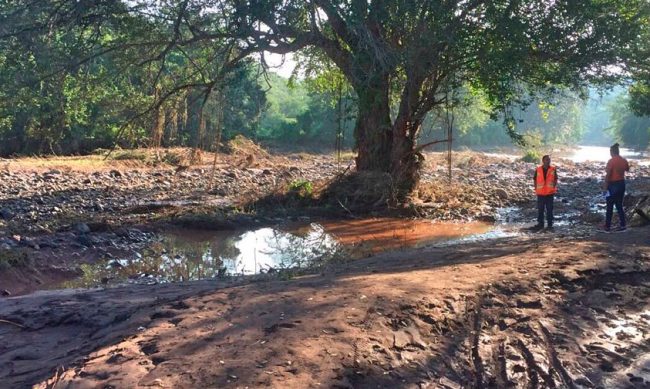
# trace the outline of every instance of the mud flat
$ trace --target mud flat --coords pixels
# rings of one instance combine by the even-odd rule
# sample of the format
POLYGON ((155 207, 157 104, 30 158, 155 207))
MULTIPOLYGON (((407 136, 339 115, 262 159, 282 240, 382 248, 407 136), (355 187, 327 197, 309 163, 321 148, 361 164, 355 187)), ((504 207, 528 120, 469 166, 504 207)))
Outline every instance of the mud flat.
POLYGON ((11 387, 144 387, 378 387, 561 387, 644 388, 650 383, 648 364, 650 320, 650 244, 647 227, 620 234, 600 234, 585 238, 553 238, 537 235, 473 243, 457 247, 431 247, 381 254, 347 263, 329 272, 287 280, 269 279, 216 284, 208 281, 89 290, 52 291, 4 299, 0 307, 0 381, 11 387))

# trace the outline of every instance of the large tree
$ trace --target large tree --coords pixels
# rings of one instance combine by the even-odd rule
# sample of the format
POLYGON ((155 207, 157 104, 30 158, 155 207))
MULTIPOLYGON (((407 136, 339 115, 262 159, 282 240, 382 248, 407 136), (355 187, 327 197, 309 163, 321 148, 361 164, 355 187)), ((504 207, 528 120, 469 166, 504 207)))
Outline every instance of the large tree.
MULTIPOLYGON (((493 108, 505 110, 524 96, 551 90, 556 86, 578 88, 591 83, 610 82, 620 76, 630 56, 637 52, 631 48, 648 24, 648 0, 583 0, 579 1, 513 0, 192 0, 172 1, 130 0, 117 7, 110 5, 117 2, 60 0, 48 2, 55 16, 66 10, 62 17, 51 17, 40 28, 69 23, 101 24, 107 20, 121 20, 125 12, 147 22, 157 20, 155 34, 123 35, 107 44, 100 42, 98 52, 105 48, 128 47, 132 54, 149 58, 138 63, 157 63, 163 72, 169 55, 188 54, 187 48, 195 46, 218 48, 219 67, 205 78, 205 65, 199 64, 197 72, 204 78, 180 80, 178 85, 203 85, 208 93, 236 62, 252 54, 268 51, 283 54, 308 48, 336 64, 356 93, 358 104, 355 134, 358 153, 356 170, 388 172, 401 198, 417 186, 422 146, 417 144, 420 127, 428 112, 451 102, 450 93, 463 84, 483 90, 493 108)), ((42 2, 15 1, 22 6, 29 7, 42 2)), ((16 31, 31 31, 28 23, 16 31)), ((171 88, 162 98, 177 89, 171 88)))
POLYGON ((417 183, 421 147, 416 144, 421 124, 429 111, 448 102, 449 92, 464 84, 470 84, 485 91, 494 107, 505 109, 520 97, 551 90, 556 86, 579 88, 591 82, 610 82, 617 76, 615 68, 625 62, 631 44, 639 35, 639 31, 647 22, 647 1, 595 1, 551 2, 546 0, 528 1, 378 1, 354 0, 270 1, 236 1, 236 12, 232 18, 241 32, 256 46, 270 51, 283 52, 308 46, 316 48, 337 65, 358 95, 358 114, 355 132, 358 150, 357 169, 389 172, 401 194, 408 193, 417 183), (392 105, 399 107, 391 117, 392 105))

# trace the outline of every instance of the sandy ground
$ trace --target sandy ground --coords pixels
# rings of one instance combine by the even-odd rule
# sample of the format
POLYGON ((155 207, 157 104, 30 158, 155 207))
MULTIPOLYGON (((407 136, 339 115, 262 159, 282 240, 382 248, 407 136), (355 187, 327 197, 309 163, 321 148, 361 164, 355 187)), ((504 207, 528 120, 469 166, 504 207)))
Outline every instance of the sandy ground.
POLYGON ((582 239, 541 234, 454 247, 415 249, 382 254, 343 265, 323 274, 285 281, 271 280, 234 285, 212 282, 131 287, 102 290, 45 292, 1 300, 0 316, 0 386, 10 388, 36 387, 75 388, 254 388, 258 387, 419 388, 579 388, 641 388, 650 386, 650 228, 638 228, 622 234, 598 234, 582 239))

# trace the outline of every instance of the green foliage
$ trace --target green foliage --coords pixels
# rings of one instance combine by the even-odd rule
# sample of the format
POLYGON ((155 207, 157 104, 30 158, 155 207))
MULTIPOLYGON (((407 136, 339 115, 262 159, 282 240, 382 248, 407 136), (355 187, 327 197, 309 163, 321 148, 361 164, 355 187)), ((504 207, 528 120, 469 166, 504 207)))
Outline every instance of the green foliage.
POLYGON ((11 2, 0 3, 0 23, 4 35, 0 41, 0 137, 0 155, 44 153, 87 153, 97 148, 109 148, 115 144, 123 147, 187 145, 212 148, 220 132, 226 137, 235 133, 252 133, 266 102, 263 91, 248 60, 242 59, 229 64, 227 72, 217 65, 226 53, 218 42, 190 47, 167 47, 169 25, 165 22, 174 9, 160 9, 162 14, 145 16, 137 6, 119 1, 82 5, 72 1, 63 1, 59 4, 11 2), (59 16, 52 25, 54 13, 59 16), (166 55, 157 57, 162 50, 166 55))
POLYGON ((631 111, 638 116, 650 116, 650 75, 649 78, 645 80, 640 80, 631 86, 628 92, 629 94, 629 100, 628 104, 631 111))
POLYGON ((300 126, 298 117, 307 111, 310 103, 308 94, 304 87, 299 83, 295 83, 290 87, 285 79, 275 74, 269 74, 269 88, 267 93, 268 103, 268 107, 262 118, 260 125, 260 129, 258 134, 260 138, 269 139, 281 139, 289 141, 294 141, 304 135, 306 131, 300 126))
POLYGON ((300 198, 311 198, 313 194, 313 186, 312 182, 304 179, 301 179, 292 181, 289 185, 289 191, 294 194, 300 198))
MULTIPOLYGON (((53 152, 84 153, 98 147, 191 145, 211 149, 219 141, 241 133, 251 138, 297 144, 310 142, 322 145, 352 133, 352 116, 356 116, 355 140, 373 143, 358 149, 376 153, 368 165, 401 172, 376 159, 386 159, 399 140, 413 143, 420 135, 420 128, 439 129, 441 108, 451 103, 458 111, 457 132, 460 143, 475 144, 501 143, 516 131, 538 134, 545 144, 576 142, 582 135, 580 101, 565 91, 614 82, 622 76, 610 67, 633 68, 636 78, 647 58, 648 5, 646 0, 553 2, 542 0, 489 2, 325 1, 286 0, 185 2, 140 0, 88 2, 63 1, 0 2, 0 154, 53 152), (300 51, 300 62, 308 80, 294 80, 291 88, 280 77, 270 76, 271 89, 261 80, 258 69, 251 65, 250 55, 266 50, 283 53, 300 51), (462 98, 444 99, 450 90, 462 98)), ((636 112, 646 107, 647 85, 640 81, 632 91, 631 106, 636 112)))
MULTIPOLYGON (((528 147, 533 147, 575 144, 582 138, 584 130, 584 102, 574 94, 564 93, 542 99, 533 99, 531 104, 526 108, 513 108, 509 115, 514 119, 515 130, 520 134, 528 147)), ((490 106, 484 93, 466 87, 463 93, 459 98, 460 102, 453 110, 454 145, 474 147, 505 145, 513 145, 505 127, 505 116, 501 115, 493 119, 490 114, 490 106)), ((428 117, 424 124, 423 142, 446 137, 446 111, 438 111, 428 117)))
MULTIPOLYGON (((338 104, 338 96, 333 96, 331 91, 319 83, 318 79, 294 80, 287 80, 275 74, 269 74, 266 96, 268 103, 261 115, 259 128, 255 135, 257 139, 265 140, 287 145, 306 145, 311 144, 321 147, 329 145, 334 146, 339 126, 337 120, 341 119, 341 136, 349 141, 347 145, 351 144, 352 118, 338 104)), ((349 108, 352 104, 348 96, 341 96, 344 107, 349 108)), ((266 81, 262 80, 263 86, 266 81)))
POLYGON ((532 149, 528 149, 525 153, 521 159, 522 161, 530 163, 539 163, 541 160, 541 156, 539 152, 539 151, 532 149))
POLYGON ((650 144, 650 116, 638 116, 629 109, 630 103, 629 104, 630 95, 623 94, 609 105, 613 124, 610 130, 616 140, 620 142, 623 146, 638 150, 646 150, 650 144))

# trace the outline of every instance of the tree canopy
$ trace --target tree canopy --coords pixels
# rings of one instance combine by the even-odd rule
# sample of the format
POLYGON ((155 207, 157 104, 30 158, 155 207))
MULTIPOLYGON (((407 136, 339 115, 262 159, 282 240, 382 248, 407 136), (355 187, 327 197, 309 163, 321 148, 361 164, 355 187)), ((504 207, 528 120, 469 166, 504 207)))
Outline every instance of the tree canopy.
MULTIPOLYGON (((501 113, 511 135, 517 139, 513 107, 530 104, 539 96, 563 89, 579 90, 590 85, 612 83, 633 73, 638 79, 646 71, 647 43, 640 42, 649 30, 647 0, 591 0, 566 2, 502 0, 425 1, 383 0, 177 0, 84 1, 62 0, 43 2, 21 0, 3 4, 0 32, 4 63, 15 61, 17 67, 38 67, 35 80, 45 80, 41 97, 46 101, 54 82, 65 85, 66 76, 112 60, 122 77, 110 77, 116 82, 126 82, 136 94, 146 88, 144 110, 128 117, 133 121, 148 115, 163 119, 161 111, 178 104, 179 96, 193 96, 201 113, 212 93, 223 93, 230 78, 247 58, 266 52, 282 54, 299 51, 321 70, 335 66, 355 93, 356 108, 355 141, 358 153, 357 170, 388 172, 402 196, 417 186, 423 144, 417 143, 428 112, 462 103, 455 91, 466 87, 481 92, 494 118, 501 113), (60 41, 48 54, 48 64, 33 63, 43 42, 60 41)), ((158 124, 151 131, 160 131, 158 124)))

